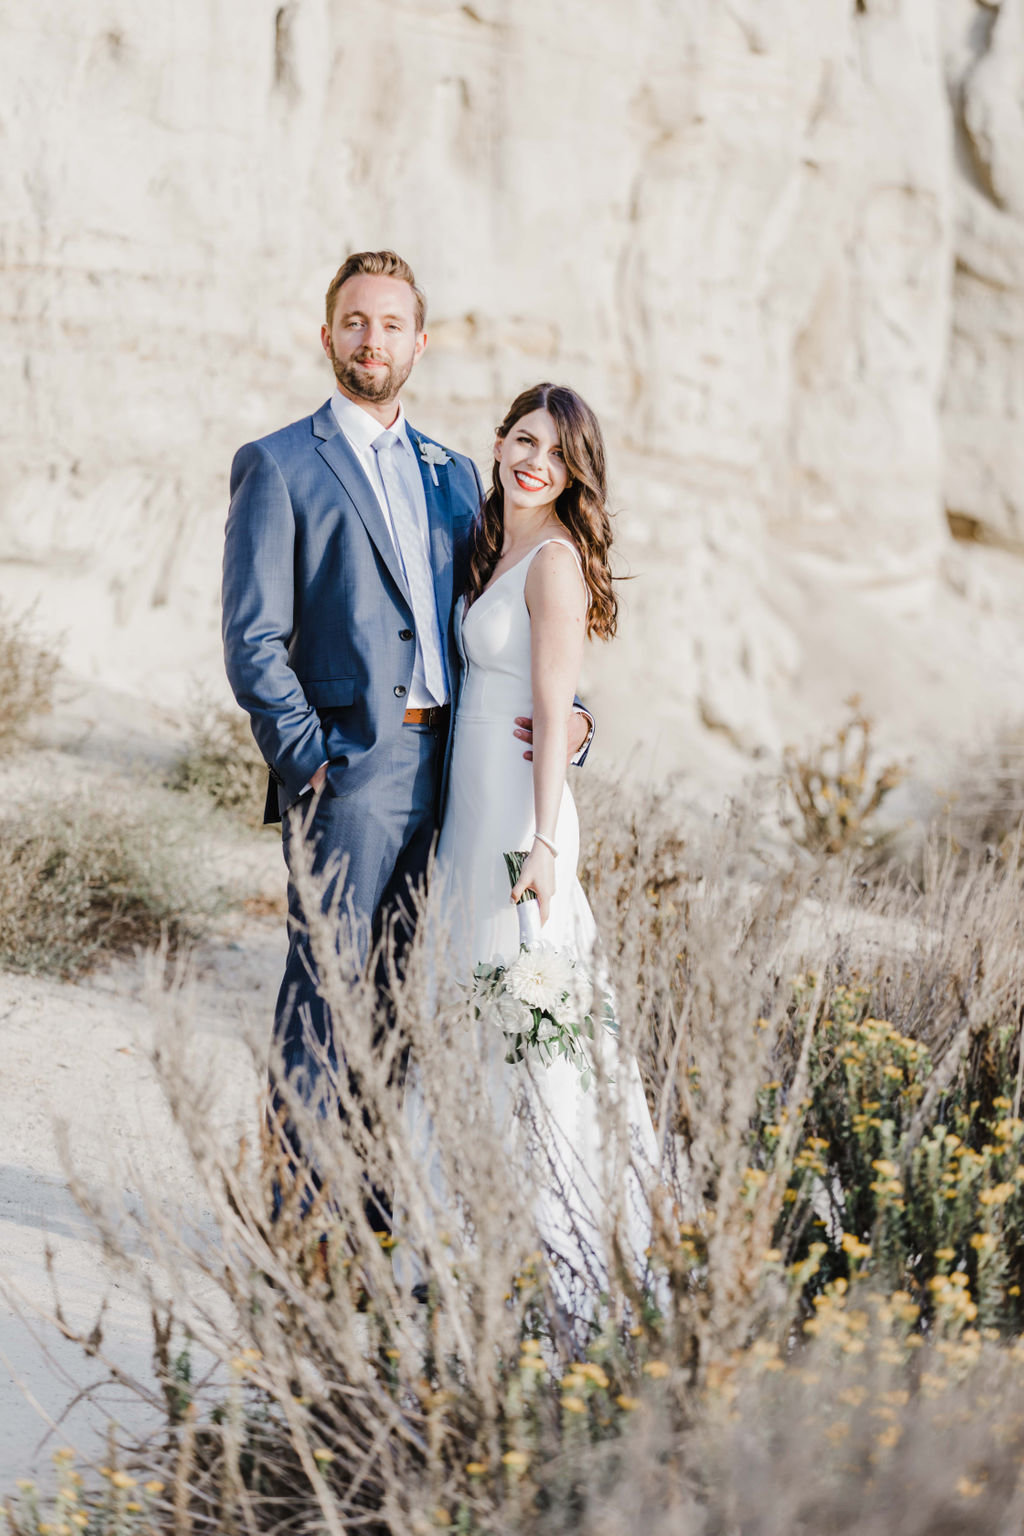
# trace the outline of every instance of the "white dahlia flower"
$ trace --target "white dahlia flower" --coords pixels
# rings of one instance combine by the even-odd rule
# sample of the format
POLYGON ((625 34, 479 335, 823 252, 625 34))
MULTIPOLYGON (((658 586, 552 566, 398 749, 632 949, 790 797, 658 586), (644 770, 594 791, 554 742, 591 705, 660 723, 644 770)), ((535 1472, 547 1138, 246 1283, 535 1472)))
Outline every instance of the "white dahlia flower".
POLYGON ((507 992, 531 1008, 537 1008, 555 1016, 566 993, 573 987, 573 969, 571 961, 555 947, 542 941, 523 949, 508 968, 503 979, 507 992))

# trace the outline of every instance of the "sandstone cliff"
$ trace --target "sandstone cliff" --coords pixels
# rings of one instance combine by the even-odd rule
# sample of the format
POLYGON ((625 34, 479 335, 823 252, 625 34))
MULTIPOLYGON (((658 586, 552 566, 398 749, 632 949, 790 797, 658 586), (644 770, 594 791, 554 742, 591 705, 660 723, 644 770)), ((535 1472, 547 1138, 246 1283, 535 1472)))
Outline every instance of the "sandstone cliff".
POLYGON ((483 462, 504 401, 541 376, 575 383, 600 411, 610 437, 621 548, 632 574, 621 641, 591 658, 589 683, 611 756, 718 769, 835 720, 843 696, 859 688, 888 734, 910 745, 954 739, 1018 708, 1024 625, 1018 600, 1024 520, 1024 0, 565 0, 473 0, 189 0, 155 8, 127 0, 7 0, 1 100, 5 352, 0 487, 0 592, 20 605, 35 596, 76 677, 158 703, 173 718, 193 686, 218 681, 217 584, 228 465, 236 445, 318 405, 331 384, 316 341, 325 282, 348 250, 390 243, 411 259, 431 297, 430 350, 413 379, 411 417, 483 462))

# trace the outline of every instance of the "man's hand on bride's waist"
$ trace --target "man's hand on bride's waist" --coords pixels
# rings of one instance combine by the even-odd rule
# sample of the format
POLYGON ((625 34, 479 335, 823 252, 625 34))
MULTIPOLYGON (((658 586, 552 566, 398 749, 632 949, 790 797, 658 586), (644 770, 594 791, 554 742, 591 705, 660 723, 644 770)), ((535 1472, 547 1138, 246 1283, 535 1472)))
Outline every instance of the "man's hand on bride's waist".
MULTIPOLYGON (((580 710, 575 709, 570 713, 568 725, 568 744, 567 761, 571 764, 587 743, 593 730, 592 718, 580 710)), ((528 744, 522 756, 528 761, 532 761, 533 722, 531 717, 516 717, 514 723, 515 728, 513 733, 516 738, 528 744)))

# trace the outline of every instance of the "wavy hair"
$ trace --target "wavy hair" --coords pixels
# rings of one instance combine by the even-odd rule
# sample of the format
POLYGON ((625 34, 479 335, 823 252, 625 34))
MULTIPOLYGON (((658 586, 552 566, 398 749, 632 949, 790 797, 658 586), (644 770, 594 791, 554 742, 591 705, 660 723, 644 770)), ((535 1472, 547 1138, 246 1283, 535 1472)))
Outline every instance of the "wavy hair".
MULTIPOLYGON (((521 393, 512 403, 496 434, 503 441, 520 419, 536 410, 547 410, 554 420, 569 480, 554 506, 555 514, 579 550, 590 601, 587 619, 587 636, 610 640, 615 634, 618 608, 608 558, 613 535, 607 506, 606 461, 602 433, 595 414, 573 389, 544 381, 521 393)), ((480 595, 489 580, 500 557, 504 538, 504 497, 498 462, 494 462, 491 487, 485 496, 473 530, 466 592, 471 603, 480 595)))

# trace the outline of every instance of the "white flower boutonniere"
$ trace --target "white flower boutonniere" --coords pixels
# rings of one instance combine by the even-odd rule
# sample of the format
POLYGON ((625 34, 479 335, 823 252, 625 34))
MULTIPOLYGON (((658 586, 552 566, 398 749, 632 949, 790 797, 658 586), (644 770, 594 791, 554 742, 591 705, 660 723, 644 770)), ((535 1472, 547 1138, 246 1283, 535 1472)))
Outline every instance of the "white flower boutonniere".
POLYGON ((430 468, 432 480, 435 486, 439 485, 436 467, 439 464, 446 464, 452 461, 450 456, 443 447, 435 443, 427 441, 421 438, 417 438, 421 458, 430 468))

